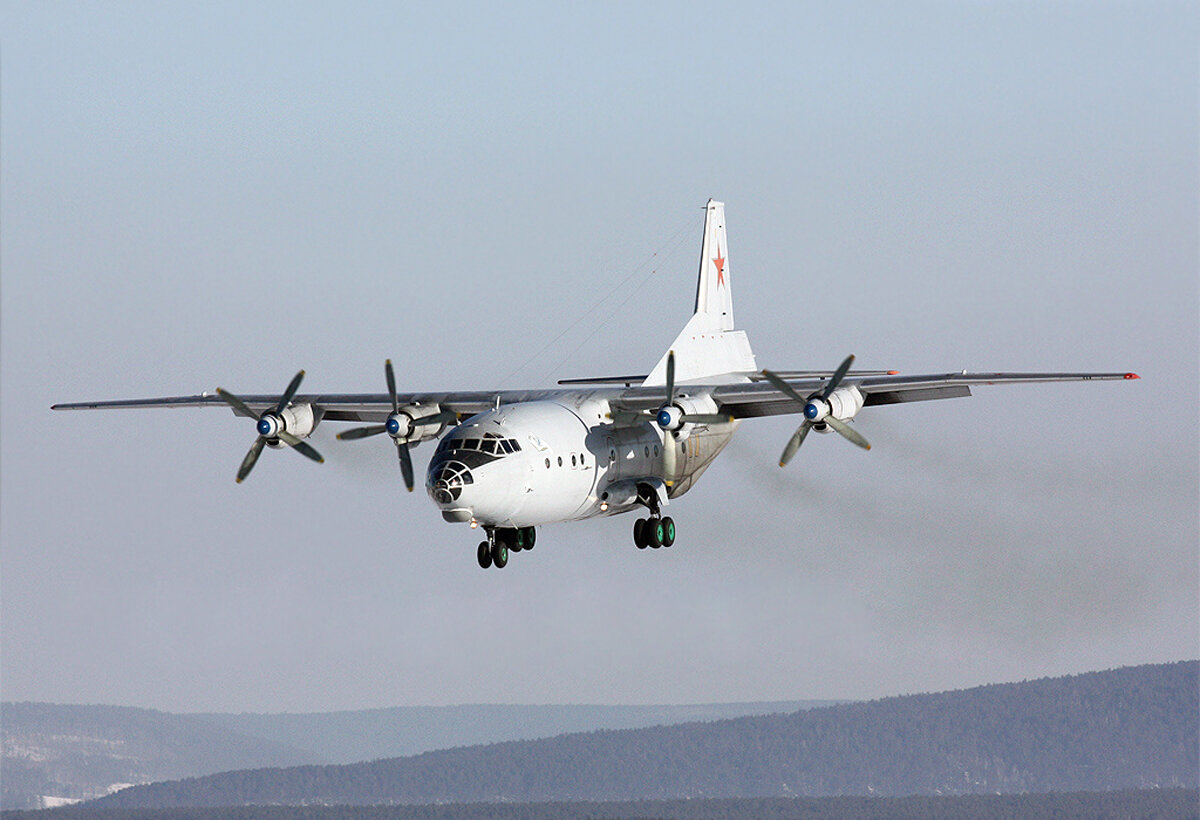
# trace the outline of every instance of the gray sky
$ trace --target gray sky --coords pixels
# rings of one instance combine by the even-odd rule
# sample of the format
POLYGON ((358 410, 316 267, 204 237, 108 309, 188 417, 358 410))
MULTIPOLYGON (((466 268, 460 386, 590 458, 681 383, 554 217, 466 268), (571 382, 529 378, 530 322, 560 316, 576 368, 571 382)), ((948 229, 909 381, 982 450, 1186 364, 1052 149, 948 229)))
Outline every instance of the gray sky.
POLYGON ((125 704, 175 710, 307 711, 410 704, 675 702, 880 696, 1198 656, 1198 315, 1197 11, 1194 4, 948 3, 925 4, 573 4, 341 5, 313 11, 286 4, 0 4, 2 668, 2 698, 125 704), (785 472, 775 462, 798 419, 751 420, 695 490, 670 507, 681 534, 672 551, 636 551, 628 517, 542 528, 537 549, 498 573, 475 566, 473 532, 443 523, 424 493, 406 494, 388 442, 336 443, 333 424, 313 436, 327 464, 269 451, 244 486, 232 480, 254 428, 222 410, 51 414, 53 401, 280 390, 302 366, 308 391, 383 391, 383 359, 395 360, 402 390, 551 386, 555 378, 647 371, 686 320, 692 304, 702 205, 710 195, 726 202, 736 313, 763 367, 831 368, 852 351, 862 367, 904 370, 1138 370, 1142 382, 979 388, 972 399, 873 409, 858 418, 870 454, 834 437, 813 437, 785 472))

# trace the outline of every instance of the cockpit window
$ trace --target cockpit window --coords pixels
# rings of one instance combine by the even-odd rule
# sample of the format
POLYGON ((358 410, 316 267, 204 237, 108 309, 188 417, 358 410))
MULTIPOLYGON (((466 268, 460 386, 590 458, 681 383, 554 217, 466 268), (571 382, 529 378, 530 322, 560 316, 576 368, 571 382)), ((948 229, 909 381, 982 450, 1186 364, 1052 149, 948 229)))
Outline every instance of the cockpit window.
POLYGON ((438 453, 456 450, 474 450, 497 456, 503 456, 522 451, 520 445, 516 440, 509 438, 504 438, 494 433, 485 433, 483 438, 462 438, 454 436, 443 438, 437 449, 438 453))

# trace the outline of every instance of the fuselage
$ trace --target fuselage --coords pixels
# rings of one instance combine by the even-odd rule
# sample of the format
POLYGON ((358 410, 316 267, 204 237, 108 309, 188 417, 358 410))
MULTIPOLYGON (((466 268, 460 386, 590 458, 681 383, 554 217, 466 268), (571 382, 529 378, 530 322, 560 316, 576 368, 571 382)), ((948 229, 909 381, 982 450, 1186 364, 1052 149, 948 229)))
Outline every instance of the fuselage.
POLYGON ((602 391, 563 394, 553 399, 498 407, 465 420, 442 439, 428 465, 425 488, 447 521, 502 527, 523 527, 621 513, 638 507, 638 486, 667 485, 671 499, 687 491, 731 438, 737 423, 693 427, 676 438, 648 419, 644 424, 615 426, 610 419, 610 405, 602 391), (677 447, 673 475, 664 475, 663 446, 677 447))

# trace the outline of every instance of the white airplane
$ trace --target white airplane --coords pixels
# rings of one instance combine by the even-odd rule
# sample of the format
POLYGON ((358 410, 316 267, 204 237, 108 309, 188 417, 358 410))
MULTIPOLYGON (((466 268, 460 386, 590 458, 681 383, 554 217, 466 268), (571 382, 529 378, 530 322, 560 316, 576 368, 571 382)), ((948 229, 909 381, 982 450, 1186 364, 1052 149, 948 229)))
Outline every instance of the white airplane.
POLYGON ((55 410, 219 406, 255 421, 257 435, 236 476, 239 483, 248 475, 265 447, 289 447, 317 462, 324 460, 306 440, 322 421, 368 423, 338 434, 343 441, 386 433, 396 447, 405 484, 410 492, 415 484, 409 447, 443 435, 428 465, 424 486, 445 520, 483 528, 487 538, 477 546, 479 566, 504 568, 511 553, 534 548, 537 525, 645 510, 632 529, 637 548, 671 547, 676 537, 675 523, 662 510, 693 487, 745 418, 802 412, 804 418, 781 455, 780 466, 786 465, 811 431, 835 432, 861 448, 871 447, 851 423, 864 407, 969 396, 971 386, 1004 383, 1137 379, 1135 373, 966 373, 904 376, 892 371, 852 371, 853 355, 833 371, 760 371, 745 332, 735 329, 723 202, 707 202, 694 314, 649 374, 560 381, 558 390, 398 394, 390 359, 385 366, 388 393, 298 395, 303 371, 299 371, 283 393, 237 396, 222 389, 196 396, 57 404, 55 410))

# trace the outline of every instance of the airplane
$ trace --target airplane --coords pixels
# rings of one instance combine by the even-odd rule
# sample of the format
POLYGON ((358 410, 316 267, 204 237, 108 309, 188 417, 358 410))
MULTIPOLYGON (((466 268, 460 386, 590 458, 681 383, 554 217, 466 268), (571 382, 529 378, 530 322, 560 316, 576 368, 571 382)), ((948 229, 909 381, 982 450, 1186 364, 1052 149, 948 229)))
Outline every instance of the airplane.
POLYGON ((415 483, 410 447, 440 438, 425 472, 425 489, 445 521, 484 529, 475 555, 480 568, 505 568, 512 553, 534 549, 538 526, 645 510, 633 523, 633 541, 639 549, 669 547, 676 541, 676 525, 663 509, 690 490, 729 442, 744 418, 800 413, 804 417, 779 458, 781 468, 792 459, 810 432, 835 433, 865 450, 871 446, 852 423, 866 407, 970 396, 974 385, 1138 379, 1136 373, 952 373, 906 376, 893 371, 854 371, 851 355, 832 371, 773 371, 759 368, 745 331, 735 329, 723 202, 707 201, 693 316, 648 374, 560 380, 554 389, 415 393, 398 393, 392 361, 385 361, 386 394, 298 394, 305 371, 299 371, 282 393, 239 396, 223 389, 191 396, 55 404, 52 409, 224 407, 255 422, 256 436, 236 475, 239 484, 248 476, 265 448, 290 448, 318 463, 324 459, 306 440, 322 421, 366 424, 339 433, 341 441, 386 435, 396 448, 403 481, 410 493, 415 483))

